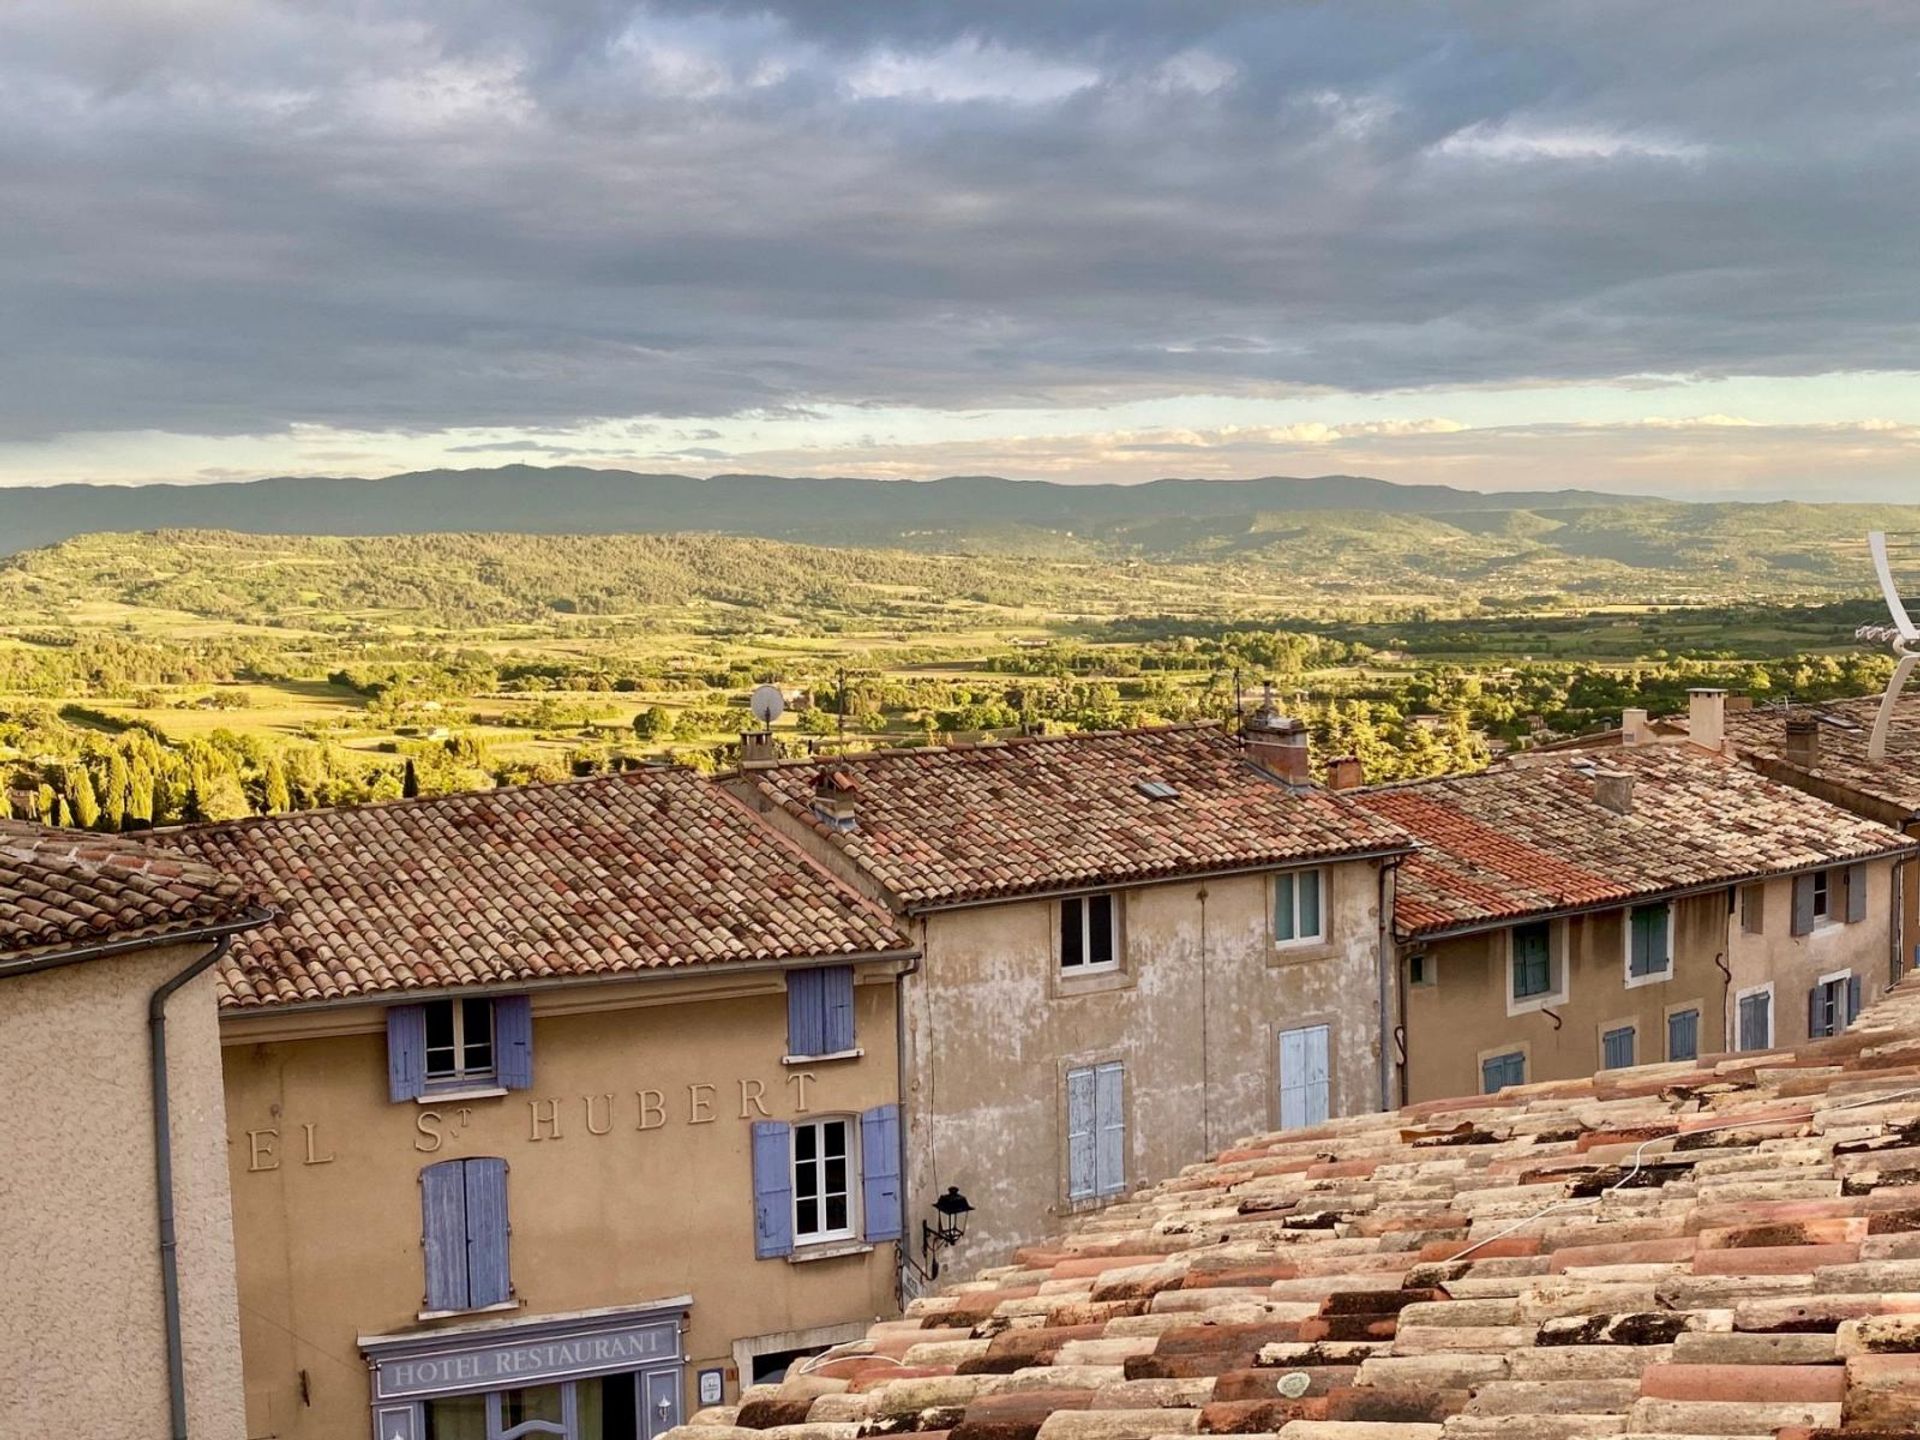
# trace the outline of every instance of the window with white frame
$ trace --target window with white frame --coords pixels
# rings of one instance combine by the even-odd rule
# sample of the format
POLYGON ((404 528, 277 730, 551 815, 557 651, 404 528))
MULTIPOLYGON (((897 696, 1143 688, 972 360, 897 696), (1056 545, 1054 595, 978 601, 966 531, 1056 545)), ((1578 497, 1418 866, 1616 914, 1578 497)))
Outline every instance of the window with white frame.
POLYGON ((493 1078, 495 1073, 493 1007, 491 998, 467 998, 425 1002, 425 1075, 428 1082, 473 1081, 493 1078))
POLYGON ((1323 871, 1316 869, 1282 872, 1274 877, 1273 935, 1277 944, 1286 945, 1318 941, 1325 938, 1324 894, 1323 871))
POLYGON ((1857 1016, 1861 1003, 1861 979, 1849 970, 1821 977, 1809 993, 1808 1038, 1819 1038, 1841 1034, 1857 1016))
POLYGON ((1119 901, 1116 893, 1106 893, 1063 898, 1059 903, 1060 967, 1063 972, 1078 973, 1117 969, 1121 952, 1119 928, 1119 901))
POLYGON ((1513 1000, 1522 1001, 1550 995, 1554 990, 1551 924, 1545 920, 1515 926, 1510 930, 1511 960, 1511 980, 1510 993, 1513 1000))
POLYGON ((1672 930, 1672 906, 1665 902, 1630 907, 1626 919, 1627 943, 1627 984, 1632 985, 1670 977, 1672 970, 1671 934, 1672 930))
POLYGON ((793 1163, 794 1243, 801 1244, 852 1238, 855 1233, 850 1179, 852 1174, 852 1122, 845 1116, 794 1123, 791 1135, 793 1163))
POLYGON ((1811 877, 1811 912, 1816 925, 1827 923, 1833 918, 1834 871, 1822 870, 1813 873, 1811 877))
POLYGON ((1526 1058, 1524 1052, 1516 1051, 1484 1058, 1481 1062, 1483 1093, 1494 1094, 1508 1086, 1524 1084, 1526 1077, 1526 1058))
POLYGON ((1741 991, 1736 995, 1736 1030, 1739 1050, 1746 1051, 1770 1049, 1774 1043, 1773 1000, 1773 988, 1770 984, 1741 991))

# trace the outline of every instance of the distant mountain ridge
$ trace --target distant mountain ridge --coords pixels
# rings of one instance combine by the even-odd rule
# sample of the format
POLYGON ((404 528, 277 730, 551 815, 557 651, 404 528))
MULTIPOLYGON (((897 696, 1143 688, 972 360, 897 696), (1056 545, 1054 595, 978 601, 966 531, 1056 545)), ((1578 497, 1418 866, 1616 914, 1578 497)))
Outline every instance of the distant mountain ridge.
POLYGON ((1361 476, 1268 477, 1240 480, 1164 479, 1132 485, 1016 481, 994 476, 953 476, 924 482, 726 474, 704 479, 688 475, 516 464, 493 468, 410 472, 381 479, 296 477, 191 485, 0 487, 0 553, 12 553, 88 533, 211 528, 261 534, 382 535, 469 531, 538 534, 713 532, 834 544, 936 546, 936 542, 1020 549, 1049 533, 1121 541, 1133 530, 1152 532, 1169 522, 1192 521, 1210 533, 1256 528, 1259 517, 1300 512, 1361 511, 1409 515, 1545 513, 1622 507, 1666 512, 1680 503, 1574 490, 1487 494, 1441 485, 1404 485, 1361 476))

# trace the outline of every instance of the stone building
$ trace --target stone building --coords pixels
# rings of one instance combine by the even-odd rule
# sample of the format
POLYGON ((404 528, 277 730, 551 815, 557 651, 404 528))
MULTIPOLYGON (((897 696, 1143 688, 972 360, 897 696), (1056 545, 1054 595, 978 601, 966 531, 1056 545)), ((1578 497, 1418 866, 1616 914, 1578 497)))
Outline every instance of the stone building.
POLYGON ((1357 801, 1416 836, 1423 848, 1403 865, 1394 899, 1406 1099, 1418 1101, 1731 1050, 1758 1050, 1838 1033, 1884 989, 1899 930, 1896 871, 1918 848, 1897 832, 1776 782, 1718 752, 1680 743, 1556 753, 1472 775, 1355 792, 1357 801))
POLYGON ((749 767, 732 784, 780 828, 901 917, 923 959, 903 983, 908 1215, 921 1217, 952 1186, 975 1206, 966 1240, 942 1261, 962 1271, 997 1262, 1081 1212, 1109 1205, 1244 1133, 1380 1108, 1388 1092, 1385 1042, 1391 1007, 1382 921, 1393 867, 1410 849, 1397 826, 1307 783, 1305 735, 1297 723, 1269 714, 1253 725, 1246 748, 1206 725, 1025 739, 995 745, 922 748, 749 767))
POLYGON ((670 1428, 688 1405, 720 1399, 897 1309, 895 1243, 902 1229, 894 990, 914 952, 885 911, 834 878, 718 787, 687 771, 643 770, 608 777, 249 820, 156 836, 245 881, 280 913, 234 948, 218 970, 249 1434, 296 1440, 371 1435, 377 1440, 484 1440, 524 1433, 578 1440, 640 1440, 670 1428))
POLYGON ((101 837, 0 821, 0 1089, 9 1099, 0 1114, 0 1267, 11 1292, 0 1318, 0 1435, 146 1438, 191 1433, 200 1440, 238 1440, 245 1433, 213 965, 233 934, 259 919, 236 882, 180 857, 101 837))

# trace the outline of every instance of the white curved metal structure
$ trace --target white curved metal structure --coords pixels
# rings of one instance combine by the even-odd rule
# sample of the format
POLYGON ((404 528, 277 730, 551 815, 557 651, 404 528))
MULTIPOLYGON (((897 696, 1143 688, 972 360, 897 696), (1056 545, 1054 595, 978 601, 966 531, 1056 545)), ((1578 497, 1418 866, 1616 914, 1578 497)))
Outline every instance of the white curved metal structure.
POLYGON ((1869 742, 1868 755, 1872 762, 1883 761, 1897 701, 1920 659, 1913 647, 1920 642, 1920 631, 1909 616, 1893 579, 1884 532, 1874 531, 1869 534, 1869 549, 1892 622, 1892 626, 1862 626, 1856 632, 1856 638, 1877 640, 1890 643, 1898 659, 1876 718, 1869 742))

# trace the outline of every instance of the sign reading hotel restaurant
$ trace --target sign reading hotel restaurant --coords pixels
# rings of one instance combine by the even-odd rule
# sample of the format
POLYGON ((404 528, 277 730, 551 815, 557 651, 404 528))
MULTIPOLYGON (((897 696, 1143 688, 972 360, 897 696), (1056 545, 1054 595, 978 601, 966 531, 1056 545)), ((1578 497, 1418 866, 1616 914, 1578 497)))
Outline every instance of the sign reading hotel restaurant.
POLYGON ((479 1341, 448 1335, 429 1350, 415 1340, 406 1353, 378 1354, 385 1346, 366 1344, 367 1353, 376 1357, 375 1400, 397 1400, 503 1388, 638 1369, 650 1363, 680 1359, 679 1325, 676 1320, 656 1320, 545 1338, 517 1335, 479 1341))

